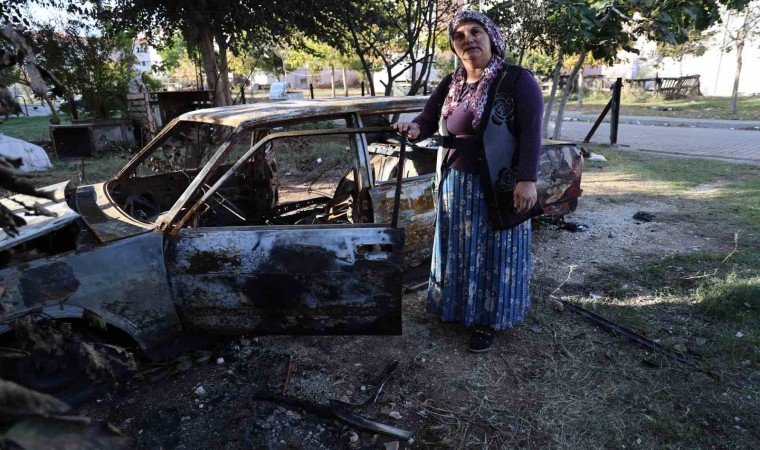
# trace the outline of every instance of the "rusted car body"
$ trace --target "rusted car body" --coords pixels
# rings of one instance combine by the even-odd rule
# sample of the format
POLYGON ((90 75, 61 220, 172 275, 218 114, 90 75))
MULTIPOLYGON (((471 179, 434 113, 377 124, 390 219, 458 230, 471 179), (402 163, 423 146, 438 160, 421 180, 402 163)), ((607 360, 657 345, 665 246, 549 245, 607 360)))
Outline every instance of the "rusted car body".
MULTIPOLYGON (((393 334, 401 333, 401 286, 403 269, 430 256, 435 217, 433 187, 437 146, 434 139, 409 147, 404 165, 398 168, 400 144, 386 125, 402 114, 413 114, 424 106, 424 97, 379 97, 316 101, 293 101, 215 108, 187 113, 174 120, 109 182, 71 188, 55 185, 56 202, 40 202, 58 217, 29 217, 19 236, 0 239, 4 267, 0 272, 3 287, 0 333, 8 332, 14 319, 32 314, 64 319, 79 319, 86 313, 102 318, 108 325, 128 333, 149 357, 165 357, 162 345, 186 332, 229 333, 393 334), (403 178, 398 227, 390 226, 399 169, 403 178)), ((579 148, 566 142, 544 145, 539 190, 547 214, 565 214, 576 207, 583 162, 579 148)), ((12 210, 39 200, 17 196, 1 201, 12 210)))

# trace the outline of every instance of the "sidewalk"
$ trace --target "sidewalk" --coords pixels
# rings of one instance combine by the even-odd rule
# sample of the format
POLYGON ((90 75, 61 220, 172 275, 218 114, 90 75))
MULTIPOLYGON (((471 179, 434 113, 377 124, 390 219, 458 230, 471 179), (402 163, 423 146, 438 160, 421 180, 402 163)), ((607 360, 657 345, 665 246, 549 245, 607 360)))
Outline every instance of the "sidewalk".
MULTIPOLYGON (((694 119, 685 119, 653 117, 621 116, 618 131, 617 143, 620 149, 637 150, 690 157, 714 158, 734 162, 760 165, 760 122, 694 119)), ((582 142, 590 130, 596 118, 584 114, 573 113, 563 122, 561 139, 582 142)), ((599 126, 591 140, 595 144, 609 144, 610 128, 607 120, 599 126)), ((552 121, 548 132, 553 132, 554 125, 552 121)))

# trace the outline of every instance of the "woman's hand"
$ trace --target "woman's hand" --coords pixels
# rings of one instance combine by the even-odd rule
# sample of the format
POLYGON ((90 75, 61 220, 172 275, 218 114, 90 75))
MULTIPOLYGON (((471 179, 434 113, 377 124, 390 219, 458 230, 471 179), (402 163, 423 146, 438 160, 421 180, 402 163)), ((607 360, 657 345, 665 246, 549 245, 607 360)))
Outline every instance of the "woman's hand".
POLYGON ((528 211, 537 201, 536 183, 532 181, 518 181, 514 190, 514 198, 513 196, 514 207, 517 213, 522 213, 528 211))
POLYGON ((390 125, 400 133, 406 132, 408 139, 412 140, 416 140, 419 136, 421 131, 419 125, 413 122, 398 122, 390 125))

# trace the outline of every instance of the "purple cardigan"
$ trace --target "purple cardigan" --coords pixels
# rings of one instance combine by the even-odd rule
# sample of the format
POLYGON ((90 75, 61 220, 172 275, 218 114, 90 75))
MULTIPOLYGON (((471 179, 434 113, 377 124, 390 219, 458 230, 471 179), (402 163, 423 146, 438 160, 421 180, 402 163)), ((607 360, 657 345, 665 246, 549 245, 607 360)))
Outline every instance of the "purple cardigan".
MULTIPOLYGON (((543 114, 543 96, 539 85, 529 71, 523 70, 517 78, 515 88, 515 132, 518 143, 517 181, 537 181, 541 148, 541 133, 543 114)), ((440 111, 438 107, 447 93, 439 85, 431 95, 422 112, 412 121, 420 127, 421 132, 418 140, 432 136, 438 130, 440 111)), ((478 173, 477 150, 477 145, 474 141, 472 148, 452 149, 449 157, 452 158, 456 153, 460 153, 454 161, 451 167, 457 170, 474 173, 478 173)), ((471 118, 471 114, 456 111, 447 118, 447 128, 461 130, 468 128, 462 122, 467 117, 471 118)), ((467 137, 465 134, 457 137, 467 137)), ((469 129, 474 133, 470 124, 469 129)))

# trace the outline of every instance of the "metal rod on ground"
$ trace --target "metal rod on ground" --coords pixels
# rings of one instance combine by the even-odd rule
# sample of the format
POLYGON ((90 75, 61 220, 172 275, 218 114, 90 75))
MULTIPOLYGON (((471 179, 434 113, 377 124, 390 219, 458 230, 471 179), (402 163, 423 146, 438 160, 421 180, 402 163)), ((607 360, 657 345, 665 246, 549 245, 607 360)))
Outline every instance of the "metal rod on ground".
POLYGON ((396 187, 393 210, 391 225, 392 228, 397 228, 400 205, 400 198, 404 168, 406 145, 406 132, 401 133, 400 146, 400 150, 397 167, 397 174, 396 187))
POLYGON ((286 372, 283 387, 282 394, 283 396, 287 393, 292 366, 292 359, 293 359, 292 355, 288 355, 288 359, 286 368, 286 372))
POLYGON ((314 99, 314 92, 313 83, 310 83, 309 85, 310 95, 311 99, 314 99))
POLYGON ((610 144, 617 144, 618 129, 620 109, 620 104, 622 84, 622 78, 617 78, 615 84, 613 85, 612 108, 612 114, 610 122, 610 144))
POLYGON ((593 321, 609 330, 621 335, 629 339, 639 343, 652 350, 674 358, 681 363, 686 362, 686 357, 682 354, 672 351, 657 343, 621 326, 614 323, 583 308, 575 305, 565 300, 561 300, 562 304, 568 309, 593 321))

